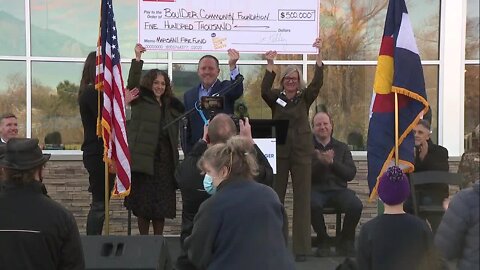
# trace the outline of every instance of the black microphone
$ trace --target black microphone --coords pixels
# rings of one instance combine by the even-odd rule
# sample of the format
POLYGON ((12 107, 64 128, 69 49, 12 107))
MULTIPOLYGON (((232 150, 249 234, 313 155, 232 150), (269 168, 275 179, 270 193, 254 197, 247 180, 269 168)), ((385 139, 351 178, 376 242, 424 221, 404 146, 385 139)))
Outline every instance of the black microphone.
POLYGON ((235 78, 231 83, 231 84, 227 86, 227 87, 212 95, 212 97, 214 97, 218 96, 223 95, 226 90, 228 90, 236 86, 242 82, 243 82, 244 78, 244 76, 240 74, 238 74, 235 78))
POLYGON ((234 108, 234 113, 238 118, 243 119, 246 117, 249 117, 248 109, 245 103, 240 101, 239 101, 235 103, 234 108))

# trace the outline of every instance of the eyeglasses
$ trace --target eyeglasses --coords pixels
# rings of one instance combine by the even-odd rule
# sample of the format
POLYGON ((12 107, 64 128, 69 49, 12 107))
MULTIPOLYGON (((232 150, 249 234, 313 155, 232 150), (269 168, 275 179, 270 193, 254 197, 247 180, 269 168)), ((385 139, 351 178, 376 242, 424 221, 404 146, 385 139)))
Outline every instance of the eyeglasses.
POLYGON ((297 82, 299 79, 295 77, 284 77, 284 81, 297 82))

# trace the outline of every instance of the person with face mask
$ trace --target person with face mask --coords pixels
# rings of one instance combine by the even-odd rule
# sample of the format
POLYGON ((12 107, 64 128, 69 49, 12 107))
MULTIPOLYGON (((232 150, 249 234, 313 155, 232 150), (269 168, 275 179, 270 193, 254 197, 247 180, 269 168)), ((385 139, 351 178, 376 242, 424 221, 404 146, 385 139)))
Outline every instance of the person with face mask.
MULTIPOLYGON (((200 206, 205 200, 215 193, 215 189, 211 175, 204 175, 197 166, 198 162, 207 149, 220 143, 224 143, 230 138, 236 135, 237 131, 234 123, 230 116, 223 114, 218 114, 209 122, 208 126, 204 126, 204 131, 203 138, 198 141, 190 152, 185 158, 181 164, 177 167, 175 177, 182 196, 182 219, 180 239, 181 247, 181 253, 176 262, 176 269, 181 270, 193 270, 197 269, 190 261, 187 256, 184 241, 192 232, 194 218, 197 213, 200 206)), ((244 121, 240 119, 240 135, 250 141, 256 153, 255 157, 259 166, 258 174, 254 178, 257 182, 271 186, 273 181, 273 170, 268 161, 262 152, 254 142, 251 135, 251 128, 247 117, 244 121)))
POLYGON ((214 195, 208 199, 201 205, 194 222, 192 234, 184 241, 191 262, 199 269, 228 269, 232 270, 241 269, 283 270, 295 268, 292 256, 287 247, 288 231, 285 211, 276 193, 269 187, 256 182, 253 178, 258 172, 258 165, 256 161, 253 144, 246 137, 234 136, 225 143, 220 143, 209 147, 198 162, 198 166, 206 175, 208 185, 213 184, 214 195))
POLYGON ((278 54, 275 50, 266 52, 267 67, 261 86, 261 95, 266 104, 271 108, 273 120, 289 120, 286 141, 284 145, 277 145, 277 173, 275 177, 274 188, 283 204, 290 173, 294 192, 293 197, 294 204, 293 215, 293 252, 296 256, 296 261, 305 261, 307 256, 311 251, 311 216, 310 212, 311 172, 311 154, 313 150, 312 134, 309 122, 309 108, 316 99, 323 84, 323 66, 321 52, 322 40, 318 37, 312 46, 318 49, 315 68, 314 76, 310 84, 306 87, 302 77, 301 70, 296 66, 290 65, 283 70, 280 81, 281 85, 280 89, 272 89, 276 74, 274 70, 274 60, 278 54))
POLYGON ((132 182, 130 194, 126 199, 125 204, 137 217, 139 232, 144 235, 149 233, 150 222, 152 223, 154 234, 163 234, 165 218, 176 218, 176 201, 174 172, 179 160, 178 143, 178 125, 172 125, 164 131, 163 127, 184 112, 184 106, 178 99, 174 97, 170 80, 166 72, 156 69, 149 70, 140 80, 143 62, 140 58, 145 49, 141 44, 137 44, 135 48, 136 58, 132 60, 132 64, 130 69, 127 88, 131 89, 139 85, 139 96, 130 103, 131 109, 131 118, 127 124, 128 141, 131 158, 132 182))

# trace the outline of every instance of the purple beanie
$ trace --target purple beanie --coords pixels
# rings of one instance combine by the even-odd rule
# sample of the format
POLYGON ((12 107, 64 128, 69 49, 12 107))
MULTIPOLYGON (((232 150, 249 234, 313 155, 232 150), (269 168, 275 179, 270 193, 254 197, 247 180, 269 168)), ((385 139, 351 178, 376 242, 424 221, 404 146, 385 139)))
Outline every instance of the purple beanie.
POLYGON ((393 166, 388 168, 386 172, 380 177, 380 181, 378 187, 378 194, 380 198, 385 204, 390 205, 398 205, 406 200, 410 193, 410 189, 408 179, 407 177, 398 166, 393 166))

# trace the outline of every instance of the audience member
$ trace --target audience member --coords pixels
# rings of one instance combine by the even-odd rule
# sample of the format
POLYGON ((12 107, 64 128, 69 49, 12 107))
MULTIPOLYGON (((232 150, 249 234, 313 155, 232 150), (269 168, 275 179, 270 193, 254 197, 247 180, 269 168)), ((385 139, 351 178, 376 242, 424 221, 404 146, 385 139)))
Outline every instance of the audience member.
POLYGON ((468 186, 471 185, 480 178, 480 142, 479 144, 480 136, 480 125, 477 126, 472 132, 471 140, 472 138, 471 148, 466 151, 462 156, 459 166, 458 172, 462 174, 465 180, 464 186, 468 186))
POLYGON ((479 207, 480 197, 480 183, 477 175, 477 181, 472 187, 462 190, 454 196, 447 209, 439 226, 434 240, 436 246, 444 257, 449 260, 457 260, 457 269, 462 270, 468 270, 479 269, 479 260, 480 248, 479 250, 480 232, 479 217, 480 211, 479 207))
MULTIPOLYGON (((181 244, 181 253, 177 260, 176 267, 179 270, 195 270, 195 267, 188 259, 184 243, 184 241, 192 232, 194 218, 198 211, 200 205, 214 193, 214 188, 209 178, 205 177, 197 166, 198 162, 206 150, 210 147, 220 143, 224 143, 236 134, 236 128, 232 119, 227 114, 217 114, 204 129, 203 138, 196 143, 191 152, 187 155, 182 163, 177 167, 175 176, 182 195, 182 220, 180 240, 181 244)), ((239 120, 240 130, 240 135, 248 140, 252 143, 255 150, 258 167, 258 174, 254 176, 254 180, 265 185, 271 186, 273 182, 273 170, 265 156, 254 142, 251 136, 251 128, 247 117, 245 121, 239 120)))
MULTIPOLYGON (((239 70, 236 64, 240 56, 239 52, 233 49, 228 49, 228 62, 230 70, 230 76, 231 80, 220 81, 218 78, 220 71, 218 59, 211 55, 205 55, 201 57, 198 64, 197 73, 201 83, 187 91, 184 95, 184 100, 185 108, 187 111, 195 108, 196 104, 200 100, 202 96, 212 96, 229 87, 239 74, 239 70)), ((185 154, 187 154, 191 151, 193 147, 202 136, 204 122, 198 112, 194 112, 187 116, 187 127, 186 134, 182 134, 182 147, 185 154)), ((219 94, 224 97, 224 107, 222 112, 228 114, 234 114, 234 103, 243 93, 243 83, 240 83, 227 92, 219 94)))
POLYGON ((0 116, 0 144, 5 144, 7 143, 9 139, 14 138, 18 136, 18 123, 17 118, 14 114, 10 113, 7 113, 0 116))
MULTIPOLYGON (((92 193, 90 208, 87 218, 86 231, 87 235, 101 235, 105 217, 105 164, 103 160, 104 148, 103 140, 97 133, 97 120, 102 114, 98 110, 99 104, 103 104, 103 95, 98 92, 95 88, 96 64, 96 52, 91 51, 85 60, 79 87, 78 100, 79 107, 83 128, 83 142, 81 148, 83 152, 83 163, 89 175, 89 186, 88 191, 92 193)), ((115 175, 110 173, 108 178, 110 191, 113 187, 113 182, 115 175)))
MULTIPOLYGON (((0 144, 0 160, 3 159, 3 158, 5 154, 6 148, 6 144, 0 144)), ((0 168, 0 192, 3 188, 3 182, 2 182, 4 179, 4 175, 3 168, 0 168)))
POLYGON ((7 143, 5 156, 0 161, 0 166, 5 170, 5 188, 0 194, 0 261, 1 269, 43 270, 62 269, 80 270, 85 269, 83 252, 77 225, 73 216, 67 209, 43 194, 41 185, 43 168, 51 155, 43 154, 38 145, 38 139, 11 138, 7 143))
POLYGON ((260 270, 271 270, 294 269, 293 258, 288 250, 287 244, 288 234, 288 224, 285 211, 276 194, 270 187, 258 183, 253 180, 253 176, 257 174, 258 168, 252 143, 248 139, 236 136, 223 143, 217 144, 206 150, 197 165, 206 173, 205 178, 211 180, 216 193, 202 204, 195 218, 192 234, 185 241, 185 245, 188 251, 188 255, 194 265, 199 269, 260 270))
POLYGON ((312 45, 318 49, 313 80, 307 88, 304 83, 301 70, 296 66, 287 66, 281 76, 281 89, 271 89, 276 76, 274 70, 274 61, 277 55, 277 51, 269 51, 265 53, 267 65, 261 88, 262 98, 272 110, 272 120, 289 120, 287 137, 284 145, 277 145, 277 172, 274 184, 274 188, 283 204, 284 202, 288 180, 290 171, 294 190, 293 199, 293 251, 297 261, 306 261, 306 255, 311 252, 310 203, 311 181, 311 155, 313 147, 308 116, 310 107, 318 95, 323 82, 323 66, 321 54, 322 41, 318 37, 312 45))
MULTIPOLYGON (((415 168, 414 172, 429 171, 449 171, 448 156, 448 150, 442 146, 434 144, 431 140, 430 136, 431 132, 430 123, 425 120, 420 120, 414 129, 415 139, 415 160, 414 162, 415 168)), ((433 204, 436 205, 442 205, 444 199, 449 197, 449 189, 447 184, 425 184, 423 185, 418 185, 416 189, 419 195, 419 203, 425 205, 433 204)), ((441 220, 443 213, 429 213, 427 214, 421 214, 421 218, 427 219, 431 226, 433 232, 435 233, 441 220)), ((413 207, 410 197, 406 204, 406 211, 413 214, 413 207)))
POLYGON ((357 254, 357 261, 359 270, 423 270, 436 269, 436 261, 434 256, 433 235, 426 222, 412 215, 408 214, 403 211, 403 203, 409 195, 410 191, 408 179, 399 167, 394 166, 389 168, 379 179, 378 194, 384 205, 385 209, 383 214, 376 217, 364 224, 361 229, 358 241, 357 254))
POLYGON ((139 231, 142 235, 148 234, 151 221, 154 234, 163 234, 165 218, 176 218, 176 201, 174 172, 179 160, 178 143, 178 123, 172 125, 166 129, 163 128, 184 112, 184 106, 173 94, 171 83, 167 73, 156 69, 150 70, 140 79, 143 63, 140 56, 146 49, 140 44, 136 44, 135 49, 136 58, 132 60, 128 80, 128 90, 139 86, 139 98, 130 102, 131 108, 131 117, 127 126, 128 141, 131 159, 132 182, 130 194, 126 200, 127 208, 131 210, 137 218, 139 231))
POLYGON ((331 118, 326 112, 318 112, 313 119, 313 140, 314 148, 312 160, 312 170, 311 179, 312 183, 311 202, 311 218, 313 228, 317 234, 317 238, 319 245, 317 251, 317 256, 331 256, 330 250, 327 244, 328 236, 323 215, 323 210, 325 206, 332 206, 343 211, 345 214, 341 235, 337 237, 338 241, 337 251, 340 255, 353 256, 354 252, 355 229, 359 221, 363 207, 362 203, 353 190, 347 188, 347 183, 355 177, 356 171, 356 167, 350 151, 345 143, 339 141, 332 137, 334 124, 331 118))

